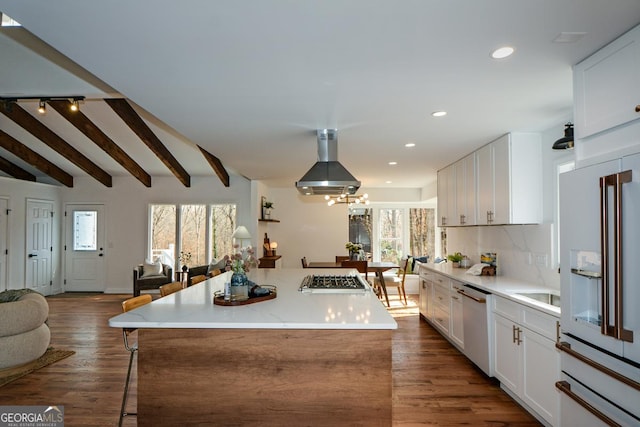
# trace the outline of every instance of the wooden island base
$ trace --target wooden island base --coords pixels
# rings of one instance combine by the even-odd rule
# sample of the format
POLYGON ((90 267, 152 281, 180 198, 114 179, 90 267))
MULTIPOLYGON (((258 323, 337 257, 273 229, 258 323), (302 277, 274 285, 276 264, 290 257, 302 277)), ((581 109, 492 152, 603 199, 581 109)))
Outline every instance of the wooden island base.
POLYGON ((392 368, 391 330, 206 329, 139 329, 138 381, 138 426, 237 425, 318 425, 334 426, 343 425, 390 426, 392 421, 392 368))

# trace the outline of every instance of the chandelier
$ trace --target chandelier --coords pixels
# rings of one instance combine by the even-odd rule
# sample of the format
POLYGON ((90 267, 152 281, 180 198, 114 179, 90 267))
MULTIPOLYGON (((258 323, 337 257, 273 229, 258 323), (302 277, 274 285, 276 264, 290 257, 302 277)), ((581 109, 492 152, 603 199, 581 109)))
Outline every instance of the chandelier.
POLYGON ((351 196, 347 194, 342 194, 334 198, 328 195, 325 195, 325 200, 327 200, 328 207, 337 204, 346 204, 350 207, 355 204, 360 204, 367 205, 370 203, 368 198, 368 194, 364 194, 359 196, 351 196))

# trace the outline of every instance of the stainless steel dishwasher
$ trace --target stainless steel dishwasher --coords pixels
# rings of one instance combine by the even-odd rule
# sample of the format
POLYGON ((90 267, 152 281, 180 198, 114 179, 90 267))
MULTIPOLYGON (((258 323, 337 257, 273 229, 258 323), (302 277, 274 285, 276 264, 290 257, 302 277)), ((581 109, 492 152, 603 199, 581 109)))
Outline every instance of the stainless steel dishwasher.
POLYGON ((489 325, 488 321, 489 315, 491 294, 485 291, 470 285, 465 285, 456 292, 464 296, 463 303, 464 353, 471 361, 475 364, 488 376, 492 376, 491 361, 491 355, 489 343, 489 325))

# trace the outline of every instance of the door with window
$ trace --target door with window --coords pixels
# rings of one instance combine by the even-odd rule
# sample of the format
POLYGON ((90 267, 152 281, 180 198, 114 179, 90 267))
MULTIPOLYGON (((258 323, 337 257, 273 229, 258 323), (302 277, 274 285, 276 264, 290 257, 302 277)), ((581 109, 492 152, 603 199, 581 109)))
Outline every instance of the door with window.
POLYGON ((45 295, 51 295, 52 279, 52 257, 53 245, 52 240, 53 218, 53 202, 49 201, 27 200, 26 213, 26 242, 25 265, 25 281, 26 287, 37 291, 45 295))
POLYGON ((106 253, 104 243, 105 239, 104 214, 104 205, 81 205, 71 204, 66 206, 65 213, 66 217, 65 258, 65 291, 72 292, 103 292, 106 284, 106 253))

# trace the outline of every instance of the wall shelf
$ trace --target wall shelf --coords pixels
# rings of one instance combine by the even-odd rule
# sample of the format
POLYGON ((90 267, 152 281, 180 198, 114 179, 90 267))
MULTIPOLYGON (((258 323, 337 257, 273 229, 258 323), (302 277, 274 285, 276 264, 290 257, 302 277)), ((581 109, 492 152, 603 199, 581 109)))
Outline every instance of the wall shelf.
POLYGON ((281 220, 273 219, 258 219, 259 222, 270 222, 279 223, 280 221, 281 220))

